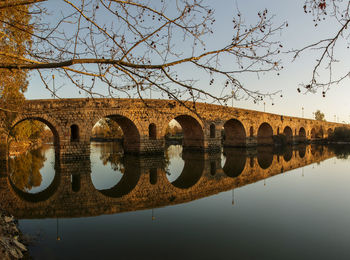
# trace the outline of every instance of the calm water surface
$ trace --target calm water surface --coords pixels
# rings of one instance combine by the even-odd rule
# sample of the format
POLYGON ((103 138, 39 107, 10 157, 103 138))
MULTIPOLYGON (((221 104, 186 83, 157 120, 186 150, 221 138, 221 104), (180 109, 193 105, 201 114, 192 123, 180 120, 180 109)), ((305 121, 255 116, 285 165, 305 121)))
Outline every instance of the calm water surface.
POLYGON ((261 151, 227 150, 218 155, 204 155, 182 152, 182 146, 169 146, 165 157, 147 157, 143 158, 124 156, 117 144, 93 143, 90 160, 75 162, 55 162, 53 146, 47 146, 10 160, 9 180, 2 180, 2 191, 9 198, 2 202, 2 206, 18 217, 21 231, 34 239, 29 252, 34 259, 326 259, 350 259, 349 243, 350 239, 350 159, 337 157, 328 147, 301 147, 277 153, 266 148, 261 151))

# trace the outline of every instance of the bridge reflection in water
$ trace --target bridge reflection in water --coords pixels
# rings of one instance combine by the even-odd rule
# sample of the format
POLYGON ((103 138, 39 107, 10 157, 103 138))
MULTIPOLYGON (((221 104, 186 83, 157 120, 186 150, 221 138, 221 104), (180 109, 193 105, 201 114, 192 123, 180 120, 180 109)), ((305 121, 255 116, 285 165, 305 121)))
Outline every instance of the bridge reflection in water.
POLYGON ((327 147, 317 146, 290 146, 282 150, 275 150, 271 147, 258 147, 258 149, 224 149, 222 153, 207 154, 209 153, 182 152, 181 146, 170 146, 165 156, 134 156, 121 154, 118 144, 93 144, 92 160, 83 155, 81 160, 66 160, 62 162, 57 158, 53 159, 54 155, 53 148, 40 149, 11 159, 8 164, 8 174, 1 174, 0 185, 1 207, 19 218, 48 218, 93 216, 161 207, 187 202, 244 186, 301 167, 333 157, 334 153, 327 147), (183 165, 182 170, 178 174, 174 173, 174 164, 178 164, 175 168, 183 165), (45 168, 45 174, 40 172, 45 168), (47 154, 46 149, 52 152, 47 154), (101 161, 105 168, 101 167, 101 161))

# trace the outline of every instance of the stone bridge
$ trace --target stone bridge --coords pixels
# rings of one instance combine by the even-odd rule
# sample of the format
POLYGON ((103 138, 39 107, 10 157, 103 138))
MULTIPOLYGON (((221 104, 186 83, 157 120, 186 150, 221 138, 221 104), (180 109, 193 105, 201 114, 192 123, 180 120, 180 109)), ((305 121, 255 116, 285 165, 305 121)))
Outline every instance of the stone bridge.
MULTIPOLYGON (((45 123, 53 132, 56 151, 61 157, 86 154, 89 156, 92 128, 102 118, 110 118, 116 121, 122 129, 124 134, 124 152, 129 153, 145 154, 164 153, 164 138, 169 122, 174 118, 181 126, 184 134, 183 145, 184 149, 194 149, 207 151, 220 149, 222 142, 222 131, 225 135, 224 146, 246 146, 269 145, 274 144, 273 136, 284 134, 289 142, 296 143, 325 138, 340 124, 287 116, 223 106, 201 103, 195 103, 195 112, 191 111, 182 105, 174 101, 166 100, 112 99, 61 99, 57 100, 28 100, 19 110, 9 127, 13 127, 24 120, 35 119, 45 123)), ((0 118, 0 130, 5 127, 6 123, 4 118, 0 118)), ((187 106, 193 107, 193 103, 187 102, 187 106)), ((6 137, 2 137, 2 144, 6 141, 6 137)))
POLYGON ((89 159, 67 162, 55 161, 56 174, 51 184, 44 190, 34 195, 20 190, 12 183, 10 174, 2 175, 0 179, 0 206, 18 218, 44 218, 93 216, 104 214, 110 214, 168 206, 187 202, 237 188, 269 178, 275 175, 282 174, 294 169, 322 161, 335 156, 333 152, 326 147, 310 145, 298 145, 300 146, 289 147, 282 153, 273 152, 271 147, 263 147, 253 150, 224 148, 225 161, 221 161, 221 153, 205 153, 183 152, 184 167, 179 177, 171 183, 168 179, 165 168, 164 158, 157 156, 137 156, 129 155, 124 158, 124 171, 122 179, 111 188, 98 191, 92 183, 91 174, 91 163, 89 159))

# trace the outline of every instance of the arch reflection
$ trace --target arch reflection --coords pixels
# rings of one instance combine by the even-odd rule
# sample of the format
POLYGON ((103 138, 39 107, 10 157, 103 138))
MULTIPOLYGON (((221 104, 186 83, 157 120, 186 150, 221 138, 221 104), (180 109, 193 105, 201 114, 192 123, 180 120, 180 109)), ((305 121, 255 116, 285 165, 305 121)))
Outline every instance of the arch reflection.
POLYGON ((182 157, 184 161, 184 166, 182 171, 178 178, 172 182, 170 183, 174 186, 181 189, 187 189, 191 187, 196 184, 201 177, 203 173, 204 169, 204 154, 202 153, 186 151, 182 151, 182 157))
POLYGON ((259 166, 263 169, 266 169, 270 167, 272 163, 273 159, 273 147, 269 147, 268 146, 264 147, 258 147, 257 152, 257 158, 259 166))
POLYGON ((289 162, 292 158, 293 154, 293 150, 291 146, 287 146, 287 148, 286 146, 283 152, 283 157, 285 162, 289 162))
MULTIPOLYGON (((220 153, 216 154, 192 153, 179 151, 183 162, 180 173, 174 181, 167 181, 165 168, 172 164, 172 154, 168 158, 161 156, 134 156, 122 154, 118 156, 106 155, 107 148, 103 148, 105 156, 101 156, 101 147, 99 147, 97 157, 98 161, 82 160, 66 162, 62 160, 57 166, 58 170, 52 183, 45 189, 35 194, 31 194, 16 187, 10 177, 8 182, 2 182, 0 185, 7 185, 0 188, 0 195, 3 199, 1 206, 12 214, 18 214, 19 218, 75 217, 109 214, 161 207, 187 202, 254 183, 281 173, 327 159, 334 156, 334 152, 327 147, 313 146, 314 154, 306 152, 311 146, 295 146, 291 150, 278 150, 271 147, 265 147, 261 149, 225 149, 225 164, 220 168, 220 153), (98 190, 91 181, 90 172, 101 169, 89 166, 97 163, 113 171, 112 166, 121 165, 124 169, 120 179, 98 190), (276 154, 280 157, 279 161, 273 159, 276 154), (299 156, 293 156, 293 152, 297 155, 299 151, 299 156), (39 204, 32 203, 40 200, 39 204), (123 207, 116 207, 116 205, 123 205, 123 207), (49 207, 50 211, 45 210, 49 207), (286 160, 292 154, 291 158, 286 160)), ((110 143, 110 150, 114 149, 110 143)))
POLYGON ((246 163, 246 157, 247 159, 246 151, 245 149, 233 148, 225 148, 223 152, 226 159, 225 163, 223 167, 223 170, 226 175, 230 177, 238 177, 243 171, 245 167, 246 163))
POLYGON ((299 145, 298 148, 299 156, 300 158, 304 158, 306 153, 306 145, 299 145))
POLYGON ((33 150, 10 159, 9 162, 9 172, 8 181, 13 191, 22 199, 26 201, 33 202, 45 201, 55 193, 60 183, 60 174, 57 166, 59 161, 55 156, 54 148, 49 146, 44 145, 43 147, 33 150))
POLYGON ((140 171, 140 167, 138 158, 136 156, 128 155, 123 158, 123 162, 125 167, 125 170, 122 177, 119 182, 112 187, 111 188, 99 190, 99 192, 106 196, 116 198, 118 198, 128 194, 129 193, 134 189, 138 182, 140 177, 141 172, 140 171))
POLYGON ((120 143, 93 143, 92 148, 92 169, 91 176, 92 182, 96 190, 108 197, 121 197, 129 193, 136 185, 140 176, 140 167, 136 156, 123 154, 123 149, 120 143))

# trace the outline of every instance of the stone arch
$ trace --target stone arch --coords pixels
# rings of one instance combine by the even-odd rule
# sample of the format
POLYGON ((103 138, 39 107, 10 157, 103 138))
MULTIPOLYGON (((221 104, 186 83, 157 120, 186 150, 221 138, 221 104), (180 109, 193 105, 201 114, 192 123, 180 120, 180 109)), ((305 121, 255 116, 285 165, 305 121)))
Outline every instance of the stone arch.
POLYGON ((120 127, 122 129, 124 138, 123 139, 123 144, 124 152, 131 153, 136 153, 140 152, 140 132, 138 127, 136 126, 136 122, 134 122, 125 115, 119 114, 107 114, 101 116, 95 120, 91 126, 90 132, 91 132, 93 127, 100 119, 104 118, 108 118, 116 122, 120 127))
POLYGON ((273 143, 273 131, 271 125, 265 122, 259 126, 258 133, 258 145, 272 145, 273 143))
POLYGON ((59 153, 60 139, 60 133, 58 128, 53 122, 50 118, 44 117, 31 116, 29 117, 24 116, 19 118, 15 121, 13 123, 11 130, 16 126, 22 122, 28 120, 36 120, 41 122, 45 124, 51 131, 53 135, 54 141, 55 153, 57 154, 59 153))
POLYGON ((157 132, 156 125, 154 123, 150 123, 152 124, 149 124, 148 131, 149 139, 152 140, 156 140, 157 138, 157 132))
POLYGON ((292 129, 288 126, 286 126, 283 131, 283 133, 286 137, 287 143, 291 143, 293 138, 293 133, 292 129))
POLYGON ((198 150, 202 150, 204 147, 204 134, 202 125, 199 120, 196 119, 196 118, 189 115, 179 115, 174 118, 180 125, 182 129, 183 133, 183 140, 182 144, 184 148, 194 149, 198 150))
POLYGON ((301 142, 305 142, 306 140, 306 131, 304 127, 300 127, 298 133, 298 141, 301 142))
POLYGON ((214 123, 213 123, 211 124, 210 125, 210 138, 215 138, 216 136, 216 128, 214 123))
POLYGON ((72 124, 70 127, 70 141, 73 142, 79 142, 80 138, 79 127, 77 124, 72 124))
POLYGON ((299 137, 304 139, 305 137, 306 139, 306 132, 304 127, 300 127, 299 132, 299 137))
POLYGON ((277 127, 277 135, 281 134, 280 133, 280 129, 281 128, 277 127))
POLYGON ((235 119, 231 119, 227 121, 226 121, 224 125, 225 138, 224 145, 227 146, 246 146, 246 133, 245 129, 243 125, 239 120, 235 119))

